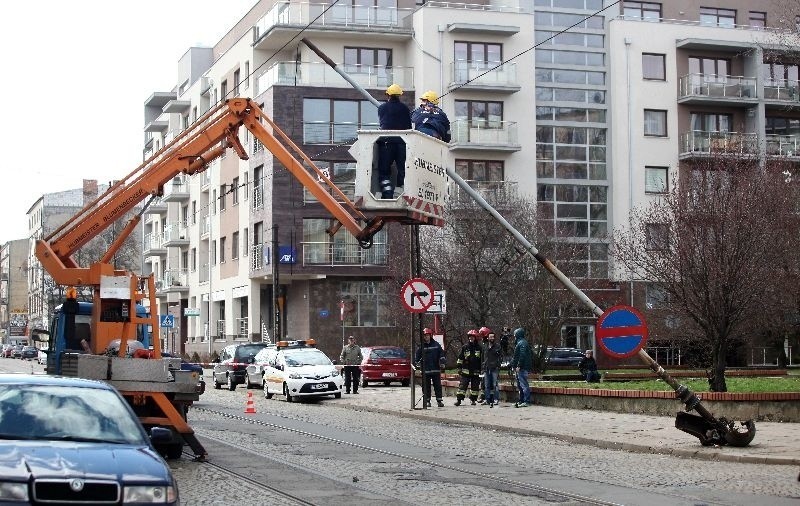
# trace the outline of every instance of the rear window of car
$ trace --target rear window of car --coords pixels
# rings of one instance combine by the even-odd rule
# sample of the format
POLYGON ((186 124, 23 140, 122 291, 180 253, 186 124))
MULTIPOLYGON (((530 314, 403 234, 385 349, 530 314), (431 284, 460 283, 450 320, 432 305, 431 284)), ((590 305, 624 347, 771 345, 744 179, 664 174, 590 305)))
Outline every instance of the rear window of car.
POLYGON ((381 349, 373 349, 371 352, 371 358, 396 359, 403 359, 407 358, 406 352, 401 348, 383 348, 381 349))
POLYGON ((235 353, 235 359, 239 360, 242 359, 246 359, 251 356, 255 356, 258 352, 265 348, 265 345, 241 345, 236 348, 235 353))

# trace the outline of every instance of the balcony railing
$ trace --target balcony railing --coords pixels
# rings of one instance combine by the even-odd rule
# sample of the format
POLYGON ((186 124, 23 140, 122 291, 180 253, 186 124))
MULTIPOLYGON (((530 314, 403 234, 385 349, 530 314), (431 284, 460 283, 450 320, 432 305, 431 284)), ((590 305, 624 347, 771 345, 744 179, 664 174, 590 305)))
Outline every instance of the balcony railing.
POLYGON ((263 209, 264 205, 263 198, 263 188, 259 186, 253 188, 253 193, 251 201, 251 210, 258 210, 263 209))
POLYGON ((394 7, 383 7, 371 5, 353 5, 337 4, 330 7, 329 3, 279 2, 267 14, 256 22, 254 29, 254 38, 255 43, 275 26, 290 25, 306 26, 313 21, 312 28, 322 26, 343 27, 382 28, 397 27, 403 24, 404 19, 413 13, 413 9, 408 8, 402 9, 394 7))
POLYGON ((250 262, 250 271, 261 270, 264 268, 264 262, 263 258, 264 244, 258 244, 251 247, 250 262))
POLYGON ((451 123, 452 144, 498 145, 503 146, 519 145, 517 131, 517 123, 512 121, 490 121, 458 119, 451 123))
POLYGON ((388 265, 388 244, 375 242, 370 249, 362 249, 356 242, 336 242, 332 243, 325 241, 321 242, 303 242, 303 259, 304 265, 350 266, 388 265))
POLYGON ((216 329, 215 338, 218 340, 224 340, 226 339, 225 334, 225 320, 217 320, 216 323, 216 329))
POLYGON ((177 201, 189 198, 189 191, 188 177, 184 175, 180 175, 175 177, 164 186, 164 193, 163 198, 165 202, 172 201, 177 201))
POLYGON ((238 318, 235 320, 237 332, 237 337, 240 339, 249 339, 249 319, 246 317, 242 318, 238 318))
POLYGON ((188 289, 188 269, 169 269, 165 271, 163 279, 163 289, 166 290, 172 288, 183 288, 188 289))
POLYGON ((696 97, 725 98, 735 99, 746 98, 756 98, 756 79, 754 78, 693 73, 681 77, 679 81, 679 98, 696 97))
MULTIPOLYGON (((326 63, 302 62, 276 62, 256 78, 256 95, 262 93, 274 85, 335 87, 340 88, 350 88, 352 85, 326 63)), ((403 89, 410 89, 413 85, 413 67, 397 67, 354 65, 344 65, 343 69, 356 82, 364 88, 384 88, 393 83, 398 83, 403 89)))
POLYGON ((766 154, 773 156, 795 157, 800 156, 800 137, 792 135, 770 135, 766 135, 766 154))
POLYGON ((757 134, 753 133, 720 132, 700 131, 695 130, 681 134, 680 143, 680 150, 681 154, 703 153, 704 154, 717 153, 747 155, 754 155, 758 153, 758 141, 757 134))
POLYGON ((188 241, 188 234, 186 222, 177 222, 168 224, 164 227, 163 238, 163 243, 176 242, 184 242, 188 241))
POLYGON ((800 81, 796 80, 766 80, 764 87, 764 96, 765 100, 770 100, 790 102, 798 102, 800 99, 800 81))
MULTIPOLYGON (((348 199, 352 201, 355 200, 355 182, 350 182, 346 183, 333 181, 336 185, 348 199)), ((319 201, 308 189, 304 189, 304 203, 315 203, 319 201)), ((337 201, 343 202, 338 193, 334 193, 326 184, 324 188, 328 193, 332 194, 337 201)))
MULTIPOLYGON (((508 181, 490 181, 466 180, 470 187, 476 191, 486 200, 493 205, 497 204, 501 205, 510 201, 515 201, 518 194, 518 182, 508 181)), ((454 186, 455 190, 450 196, 451 204, 465 204, 476 205, 474 200, 465 190, 458 186, 454 186)))
POLYGON ((163 235, 159 233, 149 233, 144 235, 143 244, 143 253, 146 255, 151 254, 165 250, 163 244, 163 235))
POLYGON ((304 143, 309 144, 352 144, 358 139, 357 130, 375 130, 379 129, 379 124, 347 122, 304 122, 303 127, 304 143))
POLYGON ((513 87, 518 86, 516 74, 516 63, 510 62, 498 67, 499 62, 479 62, 457 61, 450 65, 451 73, 451 81, 453 85, 462 85, 466 83, 477 86, 513 87))

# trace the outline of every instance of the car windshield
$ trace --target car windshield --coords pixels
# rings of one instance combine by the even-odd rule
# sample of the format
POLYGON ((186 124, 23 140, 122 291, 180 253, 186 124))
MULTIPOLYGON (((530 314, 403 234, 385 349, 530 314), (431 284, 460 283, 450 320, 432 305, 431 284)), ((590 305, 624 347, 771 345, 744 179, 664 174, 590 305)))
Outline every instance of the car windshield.
POLYGON ((44 440, 95 441, 139 445, 147 443, 137 421, 119 396, 110 390, 69 386, 49 385, 0 385, 0 439, 31 439, 44 440))
POLYGON ((385 348, 381 349, 373 349, 371 352, 371 356, 374 358, 391 359, 405 359, 408 357, 404 349, 398 348, 385 348))
POLYGON ((332 365, 332 363, 326 355, 317 349, 299 349, 286 351, 284 354, 287 366, 292 367, 297 367, 307 365, 332 365))

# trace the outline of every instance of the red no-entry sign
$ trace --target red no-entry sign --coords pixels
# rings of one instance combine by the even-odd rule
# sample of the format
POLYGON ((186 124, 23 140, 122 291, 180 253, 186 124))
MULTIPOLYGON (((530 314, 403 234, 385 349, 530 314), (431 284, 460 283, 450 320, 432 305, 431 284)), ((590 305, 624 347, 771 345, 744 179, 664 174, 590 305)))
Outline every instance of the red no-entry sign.
POLYGON ((428 280, 421 278, 414 278, 407 281, 403 286, 401 290, 401 299, 404 306, 408 311, 416 313, 424 312, 432 305, 434 298, 434 291, 432 285, 428 280))
POLYGON ((597 338, 597 342, 605 353, 617 358, 625 358, 636 354, 647 343, 648 329, 643 316, 634 307, 619 305, 608 309, 597 321, 595 333, 597 338))

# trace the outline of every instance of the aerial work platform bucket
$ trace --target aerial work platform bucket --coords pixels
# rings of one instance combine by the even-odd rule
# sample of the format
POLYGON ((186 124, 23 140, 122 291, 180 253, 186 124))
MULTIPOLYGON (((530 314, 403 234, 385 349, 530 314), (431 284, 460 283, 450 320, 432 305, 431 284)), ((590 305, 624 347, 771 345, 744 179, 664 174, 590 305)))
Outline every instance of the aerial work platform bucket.
MULTIPOLYGON (((413 130, 363 130, 358 132, 358 139, 352 146, 349 151, 357 163, 355 182, 355 205, 367 214, 379 215, 385 219, 406 224, 444 225, 443 213, 449 178, 446 174, 446 165, 450 163, 449 145, 437 139, 413 130), (378 141, 385 137, 399 137, 405 142, 406 148, 405 179, 403 186, 404 192, 393 199, 382 199, 380 183, 378 175, 378 141)), ((392 166, 392 186, 396 188, 397 174, 396 167, 392 166)))

